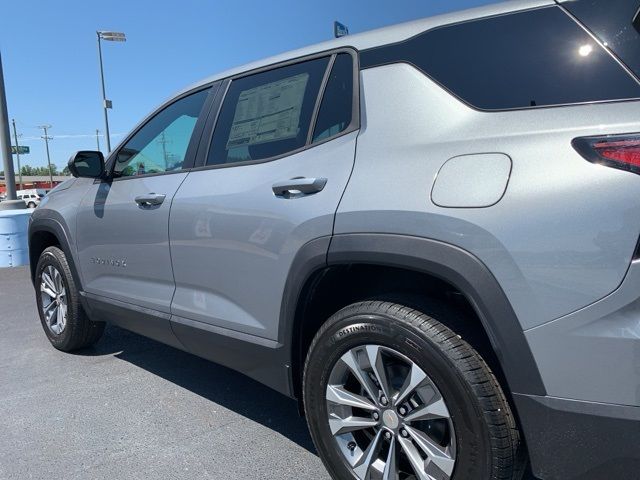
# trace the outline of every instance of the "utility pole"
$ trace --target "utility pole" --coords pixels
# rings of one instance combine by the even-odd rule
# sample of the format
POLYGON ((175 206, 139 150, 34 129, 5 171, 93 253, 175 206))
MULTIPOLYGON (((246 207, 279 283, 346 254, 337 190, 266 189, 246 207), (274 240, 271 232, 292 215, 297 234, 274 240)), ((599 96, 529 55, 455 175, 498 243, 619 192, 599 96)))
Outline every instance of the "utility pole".
POLYGON ((16 156, 18 172, 19 180, 19 189, 22 190, 23 188, 22 176, 21 169, 20 158, 18 138, 16 127, 15 119, 12 119, 12 123, 15 142, 16 152, 16 156))
POLYGON ((13 161, 10 138, 10 131, 9 127, 7 106, 2 65, 2 60, 0 54, 0 154, 3 158, 6 190, 8 200, 16 200, 15 175, 13 165, 13 161))
POLYGON ((99 129, 97 129, 95 130, 96 134, 97 150, 97 151, 101 151, 100 148, 99 131, 99 129))
POLYGON ((161 144, 163 153, 163 157, 166 169, 168 166, 168 160, 167 153, 166 144, 170 142, 170 141, 166 139, 165 131, 164 130, 161 134, 161 139, 157 142, 161 144))
POLYGON ((50 188, 53 188, 53 183, 52 172, 48 142, 50 140, 54 138, 49 136, 48 135, 48 129, 53 127, 50 125, 42 125, 38 127, 44 130, 44 134, 41 138, 45 139, 46 150, 48 165, 50 181, 50 188))

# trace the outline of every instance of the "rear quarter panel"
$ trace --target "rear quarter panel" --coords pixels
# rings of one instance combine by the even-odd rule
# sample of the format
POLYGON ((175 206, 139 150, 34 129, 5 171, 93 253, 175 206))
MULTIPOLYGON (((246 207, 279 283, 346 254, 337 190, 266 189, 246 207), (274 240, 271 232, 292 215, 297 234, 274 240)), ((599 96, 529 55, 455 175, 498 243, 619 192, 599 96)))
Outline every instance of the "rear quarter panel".
POLYGON ((335 234, 367 232, 396 233, 436 239, 456 245, 473 253, 489 267, 508 296, 524 330, 536 326, 595 302, 618 287, 627 272, 640 231, 640 176, 587 162, 571 147, 571 140, 579 136, 640 132, 640 102, 606 103, 491 113, 474 110, 453 97, 416 69, 404 63, 362 70, 362 123, 353 175, 338 210, 335 226, 335 234), (512 171, 506 192, 498 204, 485 208, 442 208, 431 202, 430 195, 438 170, 450 157, 478 153, 504 153, 512 159, 512 171))

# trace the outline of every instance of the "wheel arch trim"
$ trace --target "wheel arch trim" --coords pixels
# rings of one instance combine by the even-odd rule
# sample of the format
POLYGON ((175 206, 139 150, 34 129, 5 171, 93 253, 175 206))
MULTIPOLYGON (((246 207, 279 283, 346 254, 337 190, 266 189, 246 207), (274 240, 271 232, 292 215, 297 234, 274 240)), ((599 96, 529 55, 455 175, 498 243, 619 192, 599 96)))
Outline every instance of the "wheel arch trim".
POLYGON ((35 275, 37 263, 37 258, 35 261, 31 257, 33 241, 36 235, 41 232, 45 232, 53 235, 58 241, 59 246, 63 251, 67 259, 74 281, 81 292, 82 290, 82 285, 80 277, 75 264, 75 258, 72 252, 71 247, 67 233, 63 225, 59 220, 50 217, 40 218, 32 218, 29 224, 28 237, 30 264, 30 271, 32 283, 35 282, 35 275))
POLYGON ((365 264, 395 267, 427 274, 443 280, 458 289, 467 299, 477 314, 503 370, 511 393, 545 395, 546 391, 536 364, 517 317, 506 295, 489 269, 473 254, 456 246, 428 238, 389 234, 358 233, 336 235, 331 238, 325 259, 320 255, 320 251, 327 246, 327 237, 315 240, 302 247, 292 265, 284 292, 280 323, 281 341, 290 349, 289 360, 291 366, 297 357, 296 316, 309 282, 319 272, 328 267, 353 264, 365 264))

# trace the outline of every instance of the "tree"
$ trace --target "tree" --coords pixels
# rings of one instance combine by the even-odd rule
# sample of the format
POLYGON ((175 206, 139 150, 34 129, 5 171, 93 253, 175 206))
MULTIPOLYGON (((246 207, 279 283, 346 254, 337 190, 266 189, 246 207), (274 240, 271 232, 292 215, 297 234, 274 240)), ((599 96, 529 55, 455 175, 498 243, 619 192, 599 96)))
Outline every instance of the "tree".
MULTIPOLYGON (((33 167, 29 165, 25 165, 21 166, 22 176, 49 176, 49 166, 43 166, 33 167)), ((55 164, 51 164, 51 175, 58 175, 60 174, 55 164)))

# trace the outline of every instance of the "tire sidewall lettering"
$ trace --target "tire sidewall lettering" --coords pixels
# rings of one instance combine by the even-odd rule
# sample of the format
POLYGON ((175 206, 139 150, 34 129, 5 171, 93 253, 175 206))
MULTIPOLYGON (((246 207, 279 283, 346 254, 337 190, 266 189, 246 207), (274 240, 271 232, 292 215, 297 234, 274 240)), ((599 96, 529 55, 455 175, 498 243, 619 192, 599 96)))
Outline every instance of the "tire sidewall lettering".
POLYGON ((354 337, 359 337, 363 334, 390 334, 391 330, 387 327, 376 323, 364 322, 359 322, 343 327, 331 336, 331 343, 334 344, 340 343, 348 340, 354 337))

